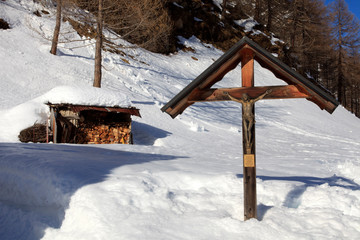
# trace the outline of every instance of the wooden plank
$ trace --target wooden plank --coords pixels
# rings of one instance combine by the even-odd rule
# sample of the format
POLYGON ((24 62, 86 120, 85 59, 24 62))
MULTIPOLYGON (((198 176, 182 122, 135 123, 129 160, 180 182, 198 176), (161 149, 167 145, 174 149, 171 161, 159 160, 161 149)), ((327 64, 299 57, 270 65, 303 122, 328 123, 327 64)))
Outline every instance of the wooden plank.
POLYGON ((243 50, 242 48, 241 54, 242 58, 241 59, 241 66, 242 72, 241 70, 242 76, 242 87, 253 87, 254 85, 254 60, 255 54, 253 50, 248 48, 244 48, 243 50))
MULTIPOLYGON (((321 110, 326 109, 330 114, 334 111, 337 106, 330 102, 325 100, 324 96, 319 95, 317 92, 310 87, 301 82, 299 79, 283 69, 278 64, 273 62, 264 55, 260 54, 256 54, 255 58, 258 63, 264 68, 268 69, 269 70, 278 78, 283 80, 289 84, 296 85, 301 91, 310 96, 312 96, 312 98, 306 98, 309 100, 313 102, 319 106, 321 110)), ((255 51, 253 48, 248 45, 244 46, 255 51)), ((322 87, 317 87, 320 88, 322 87)))
POLYGON ((257 203, 256 182, 256 166, 252 167, 244 167, 243 177, 244 179, 244 220, 248 220, 252 218, 257 218, 257 203))
POLYGON ((227 61, 222 65, 214 72, 201 83, 198 87, 200 89, 204 89, 209 88, 217 82, 221 80, 227 73, 237 67, 241 60, 241 56, 240 52, 235 54, 234 55, 234 56, 227 61))
MULTIPOLYGON (((253 127, 249 130, 251 134, 250 142, 250 151, 245 139, 248 137, 245 133, 246 130, 244 124, 244 119, 242 124, 243 142, 243 154, 244 158, 243 163, 244 199, 244 221, 253 218, 257 218, 257 204, 256 181, 256 165, 255 144, 255 115, 253 121, 253 127), (248 165, 245 158, 246 155, 252 155, 251 166, 248 165)), ((244 117, 244 111, 243 114, 244 117)), ((254 107, 253 110, 254 112, 254 107)))
POLYGON ((192 104, 194 103, 192 103, 187 101, 186 97, 185 99, 183 99, 177 104, 176 104, 174 108, 169 108, 165 111, 173 118, 174 118, 178 115, 182 113, 186 108, 192 104))
POLYGON ((271 88, 272 91, 263 98, 266 99, 280 99, 303 98, 309 98, 310 96, 304 93, 300 92, 296 86, 292 85, 286 85, 284 86, 276 86, 254 87, 232 88, 225 88, 202 90, 194 90, 189 98, 188 102, 195 103, 193 102, 216 101, 226 101, 230 100, 226 93, 228 93, 232 96, 236 98, 241 98, 244 93, 248 94, 250 98, 255 98, 259 96, 271 88))

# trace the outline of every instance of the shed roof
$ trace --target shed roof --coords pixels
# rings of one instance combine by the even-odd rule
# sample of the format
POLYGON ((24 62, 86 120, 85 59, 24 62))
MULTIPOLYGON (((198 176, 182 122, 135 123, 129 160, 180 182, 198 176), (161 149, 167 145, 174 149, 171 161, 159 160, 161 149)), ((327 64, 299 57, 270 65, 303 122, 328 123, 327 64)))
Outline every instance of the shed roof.
POLYGON ((254 59, 263 67, 268 69, 273 72, 275 76, 289 84, 294 85, 302 92, 309 96, 308 100, 312 101, 322 109, 326 110, 331 114, 339 104, 333 96, 328 93, 326 89, 304 77, 257 44, 247 37, 243 37, 243 38, 211 65, 187 86, 165 105, 161 110, 168 113, 174 118, 179 114, 180 114, 189 106, 195 102, 189 101, 188 100, 191 94, 198 90, 208 89, 223 78, 226 74, 237 66, 241 61, 244 49, 251 49, 254 54, 254 59))
POLYGON ((63 104, 58 104, 46 103, 51 107, 65 107, 69 109, 74 112, 79 112, 87 110, 92 110, 106 112, 126 113, 132 115, 136 116, 141 117, 139 110, 139 109, 132 107, 127 108, 115 106, 99 106, 83 105, 63 104))

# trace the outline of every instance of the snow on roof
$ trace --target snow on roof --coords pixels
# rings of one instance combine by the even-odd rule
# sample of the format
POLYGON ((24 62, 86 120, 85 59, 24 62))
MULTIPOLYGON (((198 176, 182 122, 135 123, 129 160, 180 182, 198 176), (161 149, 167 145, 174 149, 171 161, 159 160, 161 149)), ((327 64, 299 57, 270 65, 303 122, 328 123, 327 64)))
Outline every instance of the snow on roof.
POLYGON ((106 89, 87 86, 78 87, 70 86, 60 86, 54 88, 39 98, 45 103, 49 102, 53 104, 68 104, 79 105, 110 106, 117 106, 125 108, 130 107, 131 103, 130 99, 124 94, 118 91, 114 91, 106 89))

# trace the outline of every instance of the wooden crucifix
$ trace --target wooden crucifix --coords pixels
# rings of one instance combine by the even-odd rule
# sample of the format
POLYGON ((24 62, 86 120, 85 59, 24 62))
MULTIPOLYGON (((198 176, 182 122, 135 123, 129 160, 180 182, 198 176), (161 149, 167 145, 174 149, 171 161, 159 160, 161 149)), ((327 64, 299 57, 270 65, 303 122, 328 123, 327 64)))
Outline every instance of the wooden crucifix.
POLYGON ((244 37, 227 52, 201 74, 178 94, 165 105, 161 110, 168 113, 173 118, 180 114, 189 106, 197 102, 212 101, 235 101, 242 104, 242 124, 243 146, 243 168, 244 190, 244 219, 246 220, 257 217, 256 176, 255 132, 255 103, 262 99, 305 98, 317 104, 320 108, 332 113, 339 104, 326 90, 305 78, 286 65, 248 38, 244 37), (289 85, 279 86, 271 86, 255 87, 254 80, 254 63, 256 59, 261 66, 273 72, 276 77, 285 81, 289 85), (220 80, 221 81, 226 74, 237 66, 241 61, 242 86, 236 88, 216 89, 210 87, 220 80))

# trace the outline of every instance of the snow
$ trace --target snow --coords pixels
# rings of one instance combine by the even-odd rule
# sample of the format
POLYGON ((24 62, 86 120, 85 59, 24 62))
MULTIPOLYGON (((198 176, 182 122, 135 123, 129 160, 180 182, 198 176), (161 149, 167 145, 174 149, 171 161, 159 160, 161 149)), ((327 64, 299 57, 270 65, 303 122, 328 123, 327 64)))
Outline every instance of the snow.
POLYGON ((180 8, 184 8, 184 7, 175 2, 171 2, 174 3, 172 4, 180 8))
MULTIPOLYGON (((251 35, 256 35, 261 34, 269 38, 272 44, 272 45, 276 45, 276 42, 284 43, 283 41, 276 37, 275 37, 273 33, 269 33, 272 35, 270 37, 268 36, 264 33, 259 30, 254 29, 255 26, 258 25, 258 22, 251 17, 250 17, 247 19, 234 20, 234 23, 244 29, 244 32, 251 32, 251 35)), ((273 55, 276 56, 276 55, 277 54, 273 55)))
MULTIPOLYGON (((253 31, 253 28, 257 25, 259 24, 251 17, 247 19, 234 20, 235 24, 237 24, 239 26, 244 28, 244 32, 248 32, 253 31)), ((258 33, 262 33, 258 30, 257 31, 258 33)))
POLYGON ((213 0, 213 2, 221 11, 222 9, 223 0, 213 0))
POLYGON ((131 104, 130 100, 125 94, 121 94, 121 92, 112 90, 90 87, 92 86, 83 86, 82 88, 70 86, 59 86, 54 88, 42 96, 38 98, 45 102, 50 102, 54 104, 69 103, 77 105, 85 105, 108 106, 112 106, 129 107, 131 104))
MULTIPOLYGON (((175 119, 160 111, 165 104, 218 58, 222 52, 193 38, 179 40, 196 52, 181 52, 167 56, 155 54, 139 48, 124 48, 125 56, 104 52, 103 88, 99 89, 92 88, 94 45, 78 48, 82 42, 60 43, 58 56, 49 55, 50 42, 42 36, 51 36, 55 18, 53 9, 47 9, 52 14, 36 17, 32 12, 43 7, 31 1, 0 1, 0 17, 8 21, 13 29, 0 31, 0 222, 0 239, 237 239, 313 239, 360 239, 360 120, 340 106, 330 115, 305 99, 260 101, 256 103, 257 185, 258 218, 243 222, 243 189, 241 131, 241 105, 234 102, 196 103, 175 119), (19 131, 37 122, 45 121, 49 111, 44 101, 64 102, 68 99, 81 104, 116 104, 122 106, 132 105, 140 109, 142 118, 133 118, 134 145, 22 144, 18 140, 19 131)), ((271 73, 255 63, 255 81, 257 86, 285 84, 271 73)), ((240 85, 241 70, 237 67, 215 87, 236 87, 240 85)), ((73 32, 70 37, 75 40, 81 39, 73 32)), ((64 23, 66 29, 71 27, 64 23)))

